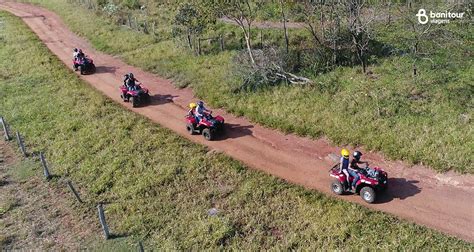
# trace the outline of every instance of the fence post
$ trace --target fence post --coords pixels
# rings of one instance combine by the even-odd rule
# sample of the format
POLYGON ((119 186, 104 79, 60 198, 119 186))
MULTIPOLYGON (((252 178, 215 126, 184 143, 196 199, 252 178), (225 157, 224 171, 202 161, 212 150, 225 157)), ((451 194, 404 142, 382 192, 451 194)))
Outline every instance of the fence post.
POLYGON ((106 222, 105 216, 102 204, 101 203, 97 205, 98 210, 100 223, 103 229, 104 235, 106 240, 109 239, 110 235, 107 223, 106 222))
POLYGON ((139 248, 138 246, 138 248, 139 252, 144 252, 144 248, 142 243, 140 240, 138 243, 139 248))
POLYGON ((132 28, 132 22, 130 13, 127 13, 129 27, 132 28))
POLYGON ((137 31, 140 31, 140 28, 137 17, 136 16, 134 17, 135 21, 135 27, 137 31))
POLYGON ((3 126, 5 140, 8 141, 12 138, 10 137, 6 123, 3 117, 0 117, 1 122, 3 126))
POLYGON ((73 193, 78 201, 78 202, 83 203, 78 193, 73 186, 71 181, 67 181, 67 184, 70 189, 73 193))
POLYGON ((40 161, 43 167, 45 179, 46 178, 48 181, 51 177, 49 170, 47 166, 46 159, 45 161, 44 155, 41 151, 40 153, 40 161))
POLYGON ((220 38, 220 47, 221 51, 224 51, 224 39, 221 33, 220 38))
POLYGON ((201 55, 201 38, 198 38, 198 55, 201 55))
POLYGON ((19 145, 21 151, 25 158, 26 156, 27 158, 27 155, 25 147, 23 141, 19 132, 16 132, 16 135, 17 141, 19 145))

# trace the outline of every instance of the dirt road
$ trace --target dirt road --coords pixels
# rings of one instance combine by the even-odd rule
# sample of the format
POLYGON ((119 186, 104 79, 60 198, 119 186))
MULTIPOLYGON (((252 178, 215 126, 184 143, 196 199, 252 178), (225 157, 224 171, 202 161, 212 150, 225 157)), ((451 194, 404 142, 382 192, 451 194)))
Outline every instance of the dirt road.
MULTIPOLYGON (((253 124, 244 118, 233 116, 221 110, 214 111, 224 116, 228 125, 226 136, 212 142, 205 141, 202 136, 191 136, 187 134, 183 117, 186 112, 186 105, 195 99, 190 89, 176 89, 170 81, 128 65, 119 59, 96 51, 88 42, 69 31, 65 25, 56 14, 38 7, 17 3, 6 3, 0 0, 0 8, 8 11, 22 18, 27 25, 33 30, 52 52, 58 56, 71 69, 72 47, 80 47, 92 57, 98 66, 96 74, 81 77, 91 85, 128 109, 141 114, 191 140, 227 154, 251 167, 285 179, 290 182, 330 194, 329 185, 331 180, 327 171, 334 163, 333 157, 340 147, 332 146, 324 139, 314 140, 285 134, 253 124), (150 88, 152 95, 152 105, 140 108, 133 108, 128 104, 121 101, 118 88, 124 74, 133 71, 136 77, 150 88)), ((402 162, 387 161, 379 153, 367 153, 365 156, 371 164, 386 168, 390 176, 388 193, 379 199, 377 204, 367 205, 357 196, 343 196, 344 199, 362 204, 374 209, 390 213, 426 226, 454 235, 470 242, 474 242, 474 175, 459 175, 454 173, 438 174, 425 167, 419 166, 412 167, 402 162)))

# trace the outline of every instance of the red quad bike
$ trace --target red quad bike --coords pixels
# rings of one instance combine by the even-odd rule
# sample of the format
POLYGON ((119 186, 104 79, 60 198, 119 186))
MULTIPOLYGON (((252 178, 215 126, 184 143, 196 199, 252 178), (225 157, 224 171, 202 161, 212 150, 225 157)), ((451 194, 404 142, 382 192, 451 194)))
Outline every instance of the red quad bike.
MULTIPOLYGON (((377 194, 386 190, 388 186, 388 176, 386 172, 382 169, 377 167, 371 168, 367 167, 364 169, 359 169, 357 172, 360 178, 356 185, 355 193, 360 195, 365 202, 369 203, 373 203, 376 199, 377 194)), ((350 187, 350 183, 348 186, 345 174, 339 171, 339 164, 337 164, 330 169, 330 176, 335 178, 331 184, 331 189, 335 194, 340 195, 346 192, 351 192, 350 187)), ((351 184, 354 178, 350 175, 350 182, 351 184)))
POLYGON ((150 100, 149 90, 140 83, 137 83, 134 90, 130 90, 124 85, 120 86, 121 94, 121 98, 122 98, 124 102, 130 102, 132 105, 132 107, 137 107, 141 104, 143 104, 149 102, 150 100))
POLYGON ((79 70, 81 75, 87 74, 91 74, 95 72, 96 70, 96 68, 94 64, 92 59, 85 57, 81 59, 74 59, 73 62, 73 67, 75 71, 79 70))
POLYGON ((191 135, 197 133, 202 134, 205 139, 210 141, 214 139, 216 133, 221 133, 224 129, 224 118, 220 115, 213 117, 210 112, 207 115, 203 116, 201 121, 198 124, 195 115, 186 115, 186 123, 187 121, 186 128, 191 135))

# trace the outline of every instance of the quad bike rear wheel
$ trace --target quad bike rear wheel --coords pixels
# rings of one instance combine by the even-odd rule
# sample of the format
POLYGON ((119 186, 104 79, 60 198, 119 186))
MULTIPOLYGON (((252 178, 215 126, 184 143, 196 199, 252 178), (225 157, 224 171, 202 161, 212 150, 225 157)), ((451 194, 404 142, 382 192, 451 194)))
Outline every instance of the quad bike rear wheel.
POLYGON ((211 141, 213 138, 213 136, 210 129, 208 128, 207 128, 203 130, 202 133, 203 136, 206 140, 211 141))
POLYGON ((189 122, 186 126, 186 129, 190 135, 193 135, 195 132, 194 125, 190 123, 189 122))
POLYGON ((133 108, 137 107, 138 105, 138 98, 136 97, 131 96, 129 99, 130 103, 131 103, 133 108))
POLYGON ((368 203, 372 203, 374 202, 376 198, 376 194, 373 188, 366 186, 367 187, 363 187, 360 192, 360 197, 361 195, 362 199, 368 203))
POLYGON ((334 180, 331 184, 331 191, 338 195, 342 195, 344 191, 344 188, 342 184, 339 180, 334 180))

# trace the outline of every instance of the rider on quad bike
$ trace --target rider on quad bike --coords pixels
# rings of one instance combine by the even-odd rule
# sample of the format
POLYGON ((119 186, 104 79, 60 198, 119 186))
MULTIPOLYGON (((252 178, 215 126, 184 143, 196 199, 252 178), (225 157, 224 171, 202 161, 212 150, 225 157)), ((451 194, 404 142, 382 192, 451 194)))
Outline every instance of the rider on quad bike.
POLYGON ((350 176, 349 169, 349 156, 350 154, 348 150, 346 149, 342 149, 341 152, 341 156, 339 168, 339 172, 344 174, 346 177, 348 187, 350 184, 350 179, 349 181, 350 176))
POLYGON ((150 101, 150 99, 149 90, 141 83, 136 79, 134 77, 133 73, 129 73, 125 75, 124 76, 123 84, 120 88, 121 92, 121 98, 122 98, 124 102, 128 102, 132 103, 132 107, 137 107, 138 105, 146 103, 150 101))
POLYGON ((81 49, 75 48, 73 50, 73 58, 74 66, 73 66, 75 71, 79 70, 78 69, 79 64, 77 62, 79 59, 85 57, 85 56, 81 49))
POLYGON ((201 100, 196 103, 190 103, 189 105, 190 109, 185 117, 186 119, 186 129, 191 135, 197 133, 202 134, 205 139, 210 141, 215 139, 215 135, 223 132, 224 128, 224 118, 218 115, 214 117, 212 114, 212 112, 204 107, 204 104, 201 100))
POLYGON ((195 116, 197 119, 197 123, 199 123, 202 119, 205 116, 211 113, 211 111, 204 107, 204 102, 202 101, 198 101, 197 104, 197 108, 195 110, 195 116))
POLYGON ((365 202, 369 203, 373 203, 375 200, 378 194, 386 190, 388 186, 388 175, 384 170, 378 167, 369 168, 368 163, 360 160, 362 153, 357 151, 354 154, 354 159, 349 163, 349 151, 344 148, 341 152, 341 162, 330 169, 330 176, 335 178, 331 184, 331 190, 336 194, 340 195, 346 192, 351 192, 360 195, 365 202), (365 162, 367 166, 366 168, 362 168, 357 165, 365 162), (356 173, 357 177, 352 175, 356 173), (352 187, 350 186, 352 181, 352 187))
POLYGON ((195 112, 197 105, 196 103, 191 103, 189 104, 190 110, 188 111, 188 115, 191 116, 195 116, 195 112))
POLYGON ((127 87, 129 91, 133 91, 137 89, 137 83, 141 83, 135 78, 134 77, 133 73, 129 73, 128 75, 125 75, 126 77, 124 81, 125 86, 127 87))

